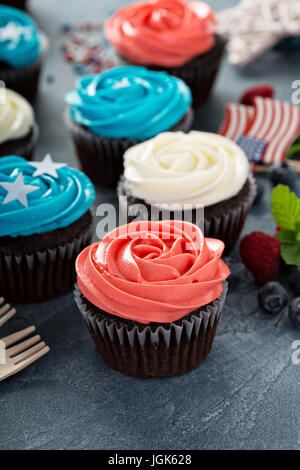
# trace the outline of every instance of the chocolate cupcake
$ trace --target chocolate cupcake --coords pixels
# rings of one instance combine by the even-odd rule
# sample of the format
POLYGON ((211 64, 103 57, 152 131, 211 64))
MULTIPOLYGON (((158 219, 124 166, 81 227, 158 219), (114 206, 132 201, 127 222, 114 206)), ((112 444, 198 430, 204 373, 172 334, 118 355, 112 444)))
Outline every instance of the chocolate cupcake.
POLYGON ((215 14, 207 4, 201 1, 188 2, 183 0, 150 0, 133 3, 117 10, 112 17, 107 20, 104 31, 107 39, 116 49, 125 62, 137 65, 143 65, 155 71, 163 70, 185 81, 192 91, 194 107, 201 105, 207 98, 214 84, 225 48, 226 39, 216 33, 216 21, 215 14))
POLYGON ((0 158, 0 292, 8 300, 15 302, 29 302, 42 301, 67 292, 72 289, 75 279, 75 261, 77 256, 90 242, 92 231, 92 216, 89 209, 94 199, 94 189, 89 179, 82 173, 63 164, 54 164, 49 154, 42 162, 29 162, 20 157, 12 156, 0 158))
POLYGON ((0 157, 11 155, 17 155, 25 158, 29 160, 32 159, 39 133, 38 126, 35 121, 34 114, 32 107, 27 100, 17 93, 11 90, 3 89, 1 93, 1 97, 0 112, 0 157))
POLYGON ((187 134, 179 133, 162 133, 155 138, 131 148, 124 154, 124 163, 125 171, 118 188, 122 215, 125 222, 130 222, 138 218, 148 220, 151 216, 151 220, 160 220, 164 218, 174 218, 191 221, 203 229, 206 237, 218 238, 225 243, 225 253, 230 252, 238 239, 248 213, 256 196, 256 187, 253 179, 249 172, 249 162, 244 152, 232 141, 216 134, 193 131, 187 134))
POLYGON ((77 154, 84 172, 95 182, 115 187, 123 171, 123 154, 129 147, 156 135, 165 130, 175 130, 188 131, 192 125, 193 113, 191 106, 192 99, 190 91, 183 81, 164 73, 152 72, 142 67, 127 66, 114 68, 99 75, 88 75, 77 79, 76 90, 67 94, 65 99, 70 108, 66 110, 66 121, 71 133, 77 154))
POLYGON ((210 352, 227 292, 226 280, 230 273, 228 268, 221 259, 224 246, 222 241, 211 239, 205 239, 199 228, 191 224, 178 221, 151 222, 147 221, 123 226, 106 235, 103 240, 87 248, 79 255, 76 264, 78 286, 75 290, 75 300, 84 318, 99 353, 108 366, 124 374, 142 378, 175 376, 185 373, 201 363, 210 352))
POLYGON ((26 11, 27 9, 27 0, 1 0, 1 4, 6 5, 26 11))
POLYGON ((0 80, 4 83, 6 87, 19 93, 31 102, 34 100, 37 92, 40 73, 43 60, 48 46, 48 42, 46 36, 40 32, 32 19, 24 12, 15 8, 9 7, 4 5, 0 5, 0 80))

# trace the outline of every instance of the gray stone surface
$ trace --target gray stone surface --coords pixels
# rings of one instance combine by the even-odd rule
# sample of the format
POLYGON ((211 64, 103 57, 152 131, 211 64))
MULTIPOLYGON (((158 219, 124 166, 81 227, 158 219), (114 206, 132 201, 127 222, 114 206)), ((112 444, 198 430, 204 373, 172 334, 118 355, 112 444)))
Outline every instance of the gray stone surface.
MULTIPOLYGON (((201 366, 185 376, 172 379, 143 381, 125 377, 107 368, 97 355, 86 328, 70 294, 43 304, 18 306, 18 316, 1 332, 1 336, 32 324, 37 325, 38 331, 51 347, 51 353, 30 368, 0 385, 0 449, 285 449, 300 448, 299 395, 299 378, 300 366, 293 365, 291 359, 293 341, 299 338, 299 333, 291 328, 286 311, 278 317, 268 319, 258 310, 255 286, 250 278, 235 292, 230 292, 211 355, 201 366)), ((51 48, 44 74, 54 73, 56 80, 51 86, 43 79, 37 107, 38 120, 41 126, 41 138, 37 155, 38 160, 50 151, 55 159, 77 165, 62 119, 63 94, 73 86, 74 76, 69 65, 62 61, 59 49, 61 38, 57 31, 61 21, 102 20, 109 10, 124 3, 119 0, 50 0, 32 0, 32 12, 42 28, 51 37, 51 48)), ((281 99, 290 100, 292 80, 299 79, 299 56, 284 56, 271 52, 243 71, 235 70, 225 61, 213 96, 197 114, 194 127, 198 129, 216 131, 222 119, 225 102, 237 100, 246 87, 257 82, 270 82, 274 84, 281 99)), ((269 210, 269 187, 263 202, 250 213, 244 233, 258 228, 273 233, 274 225, 269 210)), ((98 187, 96 205, 102 202, 117 202, 114 191, 98 187)), ((216 0, 209 2, 217 9, 237 2, 226 0, 216 0)))

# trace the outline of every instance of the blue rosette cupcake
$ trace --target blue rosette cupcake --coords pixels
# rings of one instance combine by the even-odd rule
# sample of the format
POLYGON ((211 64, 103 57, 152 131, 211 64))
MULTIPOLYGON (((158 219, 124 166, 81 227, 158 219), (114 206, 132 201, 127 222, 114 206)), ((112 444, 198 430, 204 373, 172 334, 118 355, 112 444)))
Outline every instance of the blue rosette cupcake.
POLYGON ((190 128, 193 120, 192 101, 191 93, 188 87, 183 81, 164 72, 156 72, 150 71, 143 67, 127 66, 112 69, 97 75, 87 75, 79 78, 76 83, 76 90, 66 94, 65 100, 68 105, 66 112, 66 121, 71 133, 77 154, 84 172, 95 182, 112 186, 116 186, 123 171, 123 154, 129 147, 155 136, 164 131, 182 131, 187 132, 190 128))
POLYGON ((48 46, 48 41, 45 35, 39 31, 37 26, 33 20, 24 12, 15 8, 3 5, 0 5, 0 80, 4 82, 5 86, 19 93, 30 101, 33 101, 36 95, 42 63, 44 57, 48 46))
POLYGON ((8 156, 0 159, 0 293, 8 300, 15 302, 29 302, 42 301, 67 292, 72 288, 75 278, 74 264, 77 256, 90 241, 92 233, 92 215, 90 209, 95 197, 93 185, 86 175, 75 169, 53 162, 50 155, 47 155, 42 162, 29 162, 18 156, 8 156))

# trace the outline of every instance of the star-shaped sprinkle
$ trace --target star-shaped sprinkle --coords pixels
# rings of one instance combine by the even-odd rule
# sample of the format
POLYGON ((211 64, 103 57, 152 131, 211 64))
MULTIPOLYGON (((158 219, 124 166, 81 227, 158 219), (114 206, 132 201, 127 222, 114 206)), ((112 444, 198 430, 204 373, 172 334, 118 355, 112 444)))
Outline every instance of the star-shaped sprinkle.
POLYGON ((114 83, 113 88, 116 89, 122 88, 130 86, 130 83, 127 77, 124 77, 123 79, 114 83))
POLYGON ((15 23, 11 22, 4 27, 0 28, 0 40, 3 41, 10 40, 15 43, 17 43, 22 35, 25 35, 26 37, 30 37, 31 31, 31 27, 27 27, 17 26, 15 23))
POLYGON ((225 35, 228 39, 227 49, 229 54, 229 60, 233 65, 242 66, 246 65, 267 50, 274 46, 281 38, 293 36, 297 37, 300 36, 300 3, 293 0, 256 0, 241 0, 235 7, 222 10, 217 14, 218 24, 218 33, 225 35))
POLYGON ((27 195, 39 189, 39 187, 32 186, 24 184, 24 178, 21 172, 13 183, 0 182, 0 186, 2 186, 7 192, 6 198, 4 199, 3 204, 7 204, 8 203, 16 200, 20 202, 23 206, 28 207, 27 195))
POLYGON ((47 154, 44 159, 40 162, 30 162, 30 164, 36 168, 37 168, 37 170, 33 175, 33 177, 35 177, 46 174, 55 178, 59 178, 56 170, 63 167, 65 167, 68 165, 65 163, 54 163, 50 154, 47 154))

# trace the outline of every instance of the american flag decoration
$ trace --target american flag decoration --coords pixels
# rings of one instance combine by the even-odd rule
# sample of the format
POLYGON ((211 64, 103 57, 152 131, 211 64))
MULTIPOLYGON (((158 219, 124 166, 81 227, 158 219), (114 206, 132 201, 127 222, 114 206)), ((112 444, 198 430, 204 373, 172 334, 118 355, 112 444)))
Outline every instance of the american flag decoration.
POLYGON ((231 104, 227 105, 225 119, 220 129, 219 134, 235 141, 245 152, 250 162, 267 165, 284 161, 289 147, 300 134, 300 109, 286 102, 258 96, 253 99, 253 106, 247 106, 240 104, 231 104))
POLYGON ((219 129, 219 134, 228 138, 236 142, 240 136, 244 133, 248 125, 248 123, 252 121, 254 114, 254 108, 251 106, 247 106, 240 104, 227 104, 226 107, 226 113, 225 118, 220 130, 219 129))

